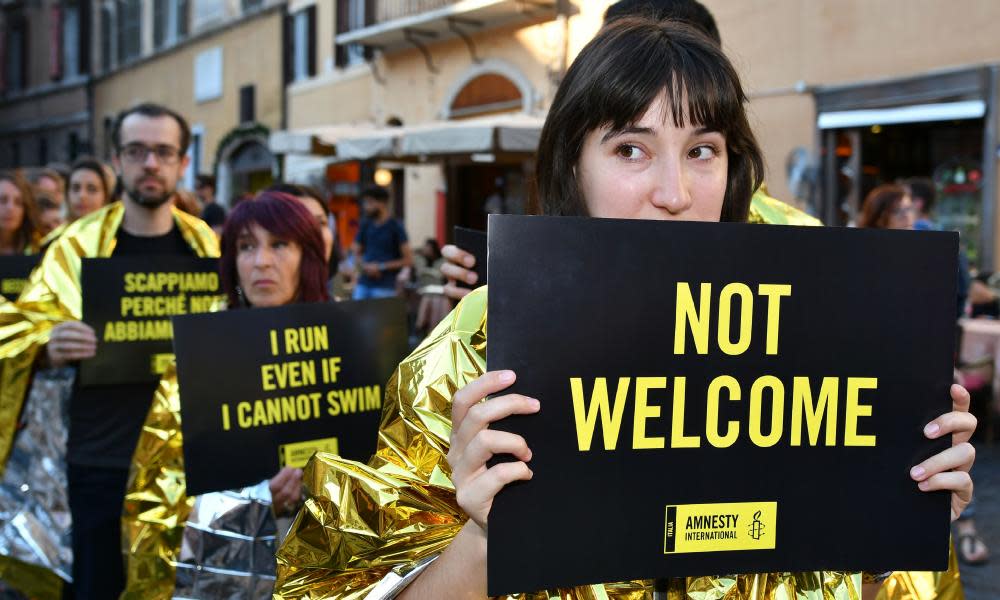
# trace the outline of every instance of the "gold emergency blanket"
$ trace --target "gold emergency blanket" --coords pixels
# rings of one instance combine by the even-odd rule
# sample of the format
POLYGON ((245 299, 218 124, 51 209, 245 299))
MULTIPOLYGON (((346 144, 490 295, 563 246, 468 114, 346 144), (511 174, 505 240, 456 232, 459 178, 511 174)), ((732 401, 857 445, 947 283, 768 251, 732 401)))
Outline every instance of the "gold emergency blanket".
MULTIPOLYGON (((79 320, 83 314, 80 281, 81 259, 85 257, 110 257, 115 247, 116 235, 124 214, 124 206, 117 201, 67 226, 63 235, 52 243, 41 262, 31 275, 17 302, 0 303, 0 475, 6 476, 5 472, 20 425, 30 426, 31 407, 24 408, 32 382, 37 353, 47 341, 53 325, 68 320, 79 320)), ((16 543, 0 531, 0 563, 3 569, 3 579, 8 582, 40 583, 42 578, 38 573, 62 573, 68 567, 54 557, 69 551, 68 542, 44 552, 37 552, 34 561, 12 560, 3 549, 16 543)), ((173 209, 175 223, 184 238, 198 256, 215 258, 220 252, 214 232, 200 220, 173 209)), ((56 461, 59 466, 65 463, 64 446, 53 454, 50 448, 35 443, 35 438, 30 436, 18 444, 19 459, 34 462, 56 461)), ((50 519, 55 523, 59 523, 61 507, 58 498, 65 499, 65 481, 50 494, 36 495, 38 520, 50 519)), ((31 595, 41 597, 52 596, 28 590, 31 595)), ((35 545, 42 549, 42 540, 36 538, 35 545)), ((50 419, 61 419, 65 416, 52 414, 50 419)), ((53 470, 64 472, 63 467, 53 466, 53 470)), ((58 532, 58 528, 48 533, 49 537, 58 532)), ((65 431, 60 441, 65 444, 65 431)))
POLYGON ((761 186, 752 197, 748 219, 749 223, 764 224, 799 225, 816 226, 823 225, 819 220, 785 203, 770 197, 765 186, 761 186))
POLYGON ((126 560, 126 587, 120 599, 220 598, 270 599, 274 583, 277 524, 271 510, 271 500, 267 482, 239 490, 206 494, 193 498, 187 496, 183 457, 180 405, 175 365, 171 365, 163 376, 156 391, 133 457, 122 516, 122 547, 126 560))

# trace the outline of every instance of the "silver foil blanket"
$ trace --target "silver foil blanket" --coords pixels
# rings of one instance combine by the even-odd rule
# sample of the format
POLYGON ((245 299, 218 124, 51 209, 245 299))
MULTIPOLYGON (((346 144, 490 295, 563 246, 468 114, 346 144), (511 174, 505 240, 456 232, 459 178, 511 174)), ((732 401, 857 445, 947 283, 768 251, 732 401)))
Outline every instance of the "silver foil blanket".
POLYGON ((176 573, 174 597, 186 599, 270 599, 275 581, 275 555, 278 525, 271 510, 271 500, 268 482, 264 481, 257 485, 239 490, 205 494, 198 496, 185 527, 176 573))
POLYGON ((17 433, 0 487, 0 555, 50 570, 67 582, 71 581, 72 553, 70 538, 71 519, 68 502, 65 460, 68 425, 68 405, 75 375, 74 368, 43 369, 36 373, 21 418, 22 429, 17 433))

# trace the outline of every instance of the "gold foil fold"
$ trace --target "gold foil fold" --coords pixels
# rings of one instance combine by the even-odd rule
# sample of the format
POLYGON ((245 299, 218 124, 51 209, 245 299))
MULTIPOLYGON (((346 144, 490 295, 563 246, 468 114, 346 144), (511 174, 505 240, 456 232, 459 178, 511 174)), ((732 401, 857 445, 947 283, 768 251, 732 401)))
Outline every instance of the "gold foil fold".
MULTIPOLYGON (((317 454, 305 469, 304 482, 309 496, 278 552, 278 576, 274 598, 278 600, 334 598, 345 600, 365 599, 390 572, 401 576, 419 562, 442 552, 467 519, 457 504, 446 458, 450 433, 450 402, 454 392, 484 372, 486 352, 486 288, 472 292, 397 369, 387 386, 377 452, 367 465, 328 454, 317 454)), ((671 580, 668 598, 675 600, 767 600, 788 598, 824 600, 861 600, 860 574, 817 572, 702 577, 671 580)), ((509 596, 509 600, 591 600, 652 600, 653 581, 636 581, 543 591, 509 596)))
POLYGON ((752 198, 748 219, 749 223, 766 224, 796 225, 817 226, 822 225, 820 220, 794 207, 769 196, 766 185, 762 185, 755 193, 752 198))
POLYGON ((126 587, 120 598, 124 600, 166 599, 172 596, 175 583, 175 567, 186 522, 194 503, 186 494, 180 421, 180 407, 175 363, 170 363, 156 390, 133 456, 123 507, 122 524, 122 549, 126 557, 126 587))

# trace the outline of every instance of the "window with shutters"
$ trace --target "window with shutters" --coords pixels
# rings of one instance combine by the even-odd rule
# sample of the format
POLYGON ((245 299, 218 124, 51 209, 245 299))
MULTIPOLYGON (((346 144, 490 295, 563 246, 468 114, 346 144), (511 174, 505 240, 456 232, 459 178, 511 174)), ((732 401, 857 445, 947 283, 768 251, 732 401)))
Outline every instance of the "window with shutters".
POLYGON ((316 6, 312 5, 291 15, 291 30, 292 44, 290 81, 300 81, 316 76, 316 6))
POLYGON ((124 64, 139 57, 141 53, 141 30, 142 4, 141 0, 118 0, 117 7, 117 56, 119 65, 124 64))
POLYGON ((174 45, 187 35, 189 13, 187 0, 153 0, 154 23, 154 48, 159 49, 174 45))
POLYGON ((27 21, 23 15, 8 13, 5 17, 4 43, 3 52, 3 86, 4 92, 19 91, 26 87, 28 30, 27 21))
POLYGON ((75 77, 87 68, 82 61, 86 54, 83 50, 80 22, 80 6, 76 4, 66 4, 63 19, 63 75, 64 79, 75 77))
POLYGON ((111 70, 115 54, 116 30, 115 13, 114 4, 110 3, 106 3, 101 6, 100 13, 100 60, 102 72, 107 72, 111 70))
MULTIPOLYGON (((337 0, 336 7, 336 33, 340 34, 363 28, 375 22, 375 2, 371 0, 337 0)), ((335 61, 337 67, 344 68, 364 63, 371 58, 371 50, 360 44, 337 44, 335 51, 335 61)))

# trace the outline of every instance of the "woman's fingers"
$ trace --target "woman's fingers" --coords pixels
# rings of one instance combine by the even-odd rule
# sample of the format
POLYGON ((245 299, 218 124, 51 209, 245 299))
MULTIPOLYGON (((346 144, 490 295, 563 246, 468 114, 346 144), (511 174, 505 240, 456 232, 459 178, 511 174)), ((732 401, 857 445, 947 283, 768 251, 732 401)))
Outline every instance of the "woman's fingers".
POLYGON ((513 371, 504 370, 488 372, 469 383, 455 393, 452 403, 452 422, 453 432, 459 428, 470 408, 480 402, 487 396, 498 392, 508 387, 515 381, 516 377, 513 371))
POLYGON ((915 481, 923 481, 939 473, 952 470, 967 471, 971 468, 975 458, 975 448, 970 444, 966 442, 947 449, 929 458, 911 469, 910 474, 915 481))
POLYGON ((484 402, 477 403, 469 409, 457 431, 453 431, 452 448, 460 454, 464 454, 467 446, 480 431, 484 430, 492 423, 515 414, 533 414, 539 410, 540 404, 538 400, 517 394, 509 394, 504 396, 494 397, 484 402))
POLYGON ((948 490, 958 494, 961 498, 970 499, 972 490, 973 484, 970 474, 964 471, 949 471, 947 472, 938 473, 933 476, 918 483, 918 488, 922 491, 929 491, 948 490))
POLYGON ((460 507, 480 526, 485 527, 488 514, 494 497, 505 485, 518 480, 530 480, 533 474, 525 463, 519 461, 497 464, 487 470, 467 484, 457 489, 457 501, 460 507))
POLYGON ((453 473, 453 477, 456 482, 463 481, 475 475, 484 468, 487 461, 495 455, 500 454, 509 454, 524 462, 530 461, 532 454, 523 437, 512 433, 487 429, 483 429, 476 434, 462 452, 462 459, 453 473))
POLYGON ((950 389, 950 393, 953 401, 953 410, 968 413, 971 401, 971 397, 968 391, 961 385, 953 384, 950 389))
POLYGON ((448 244, 441 248, 442 255, 448 262, 468 268, 474 267, 476 262, 475 256, 468 252, 452 244, 448 244))
POLYGON ((942 415, 927 424, 923 430, 927 438, 936 439, 946 435, 953 435, 953 444, 968 442, 975 431, 977 424, 977 418, 970 413, 961 411, 953 411, 942 415))
POLYGON ((451 263, 446 262, 442 264, 440 269, 443 275, 448 279, 465 282, 470 285, 476 284, 478 277, 476 272, 451 263))

